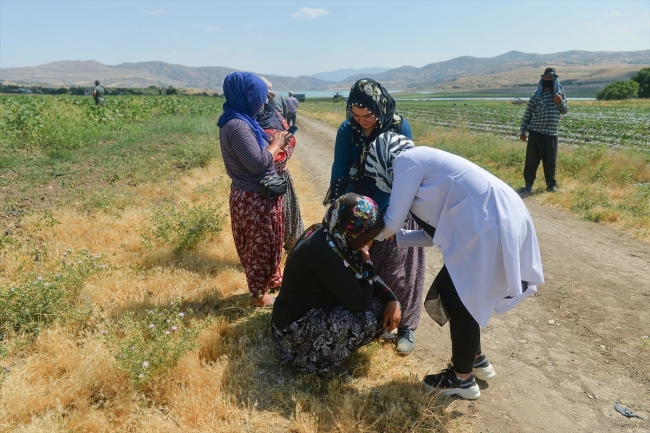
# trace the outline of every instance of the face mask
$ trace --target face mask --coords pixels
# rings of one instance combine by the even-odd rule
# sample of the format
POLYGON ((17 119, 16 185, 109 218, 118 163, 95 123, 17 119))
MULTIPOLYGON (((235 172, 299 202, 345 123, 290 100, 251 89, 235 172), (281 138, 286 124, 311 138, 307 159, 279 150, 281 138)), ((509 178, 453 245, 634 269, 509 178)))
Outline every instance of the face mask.
POLYGON ((543 83, 543 87, 546 89, 552 89, 554 85, 554 80, 544 80, 543 83))

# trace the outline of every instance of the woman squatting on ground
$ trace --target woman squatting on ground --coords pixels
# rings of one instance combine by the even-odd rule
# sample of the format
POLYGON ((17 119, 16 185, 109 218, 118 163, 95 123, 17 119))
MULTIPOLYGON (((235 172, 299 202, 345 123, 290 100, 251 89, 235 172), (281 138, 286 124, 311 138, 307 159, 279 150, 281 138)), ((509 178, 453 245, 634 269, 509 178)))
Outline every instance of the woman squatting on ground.
POLYGON ((383 228, 383 222, 376 203, 370 198, 351 193, 339 198, 329 207, 321 224, 315 224, 306 230, 287 259, 282 287, 273 308, 271 337, 282 360, 302 373, 315 373, 329 377, 350 378, 345 368, 341 366, 351 353, 397 327, 401 317, 399 302, 390 289, 383 283, 374 270, 366 247, 383 228))

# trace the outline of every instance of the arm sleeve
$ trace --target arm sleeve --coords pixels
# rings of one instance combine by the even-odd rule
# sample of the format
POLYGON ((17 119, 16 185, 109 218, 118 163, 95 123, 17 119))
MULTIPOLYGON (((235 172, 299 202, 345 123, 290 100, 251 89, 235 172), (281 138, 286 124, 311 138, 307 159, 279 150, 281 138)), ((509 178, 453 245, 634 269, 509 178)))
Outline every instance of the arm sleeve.
POLYGON ((227 139, 231 144, 231 148, 241 162, 248 171, 254 174, 258 174, 263 172, 269 168, 273 163, 273 158, 270 152, 261 149, 252 133, 248 128, 238 127, 229 131, 227 139))
POLYGON ((563 91, 560 93, 562 98, 562 103, 558 105, 559 110, 560 114, 567 114, 569 110, 568 102, 567 102, 565 93, 563 91))
POLYGON ((317 266, 315 271, 319 280, 345 307, 351 311, 362 311, 369 305, 373 294, 373 286, 366 280, 360 280, 356 278, 353 271, 345 265, 343 261, 329 246, 325 245, 322 257, 322 263, 317 266))
POLYGON ((288 110, 286 102, 284 99, 284 98, 281 97, 282 107, 283 117, 287 117, 288 110))
POLYGON ((413 140, 412 131, 409 123, 406 118, 403 118, 403 121, 400 129, 398 133, 407 137, 412 140, 413 140))
POLYGON ((522 120, 520 128, 520 134, 525 134, 529 125, 534 111, 534 107, 536 100, 533 95, 529 100, 524 114, 522 120))
POLYGON ((399 248, 416 247, 433 247, 433 238, 427 233, 423 230, 406 230, 402 229, 396 233, 396 243, 399 248))
POLYGON ((350 168, 352 165, 352 127, 348 121, 344 121, 339 128, 337 132, 334 153, 334 159, 332 164, 330 184, 331 185, 338 179, 348 176, 350 168))
POLYGON ((388 208, 384 217, 385 226, 382 237, 385 239, 397 233, 403 226, 412 204, 421 184, 424 175, 424 171, 420 165, 410 158, 405 156, 396 156, 394 167, 394 179, 388 208))
POLYGON ((394 301, 398 301, 392 290, 385 285, 382 281, 377 281, 373 283, 373 296, 381 300, 386 303, 394 301))

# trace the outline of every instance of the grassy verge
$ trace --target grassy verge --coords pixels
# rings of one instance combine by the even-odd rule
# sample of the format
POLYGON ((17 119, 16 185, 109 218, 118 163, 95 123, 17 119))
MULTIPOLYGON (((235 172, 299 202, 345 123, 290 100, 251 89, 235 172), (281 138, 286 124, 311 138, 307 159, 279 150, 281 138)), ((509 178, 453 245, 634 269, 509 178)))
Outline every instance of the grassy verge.
MULTIPOLYGON (((544 193, 543 171, 541 164, 533 193, 546 203, 552 204, 575 213, 578 217, 592 221, 614 225, 643 240, 650 241, 650 152, 632 149, 583 146, 577 147, 562 146, 559 151, 557 173, 559 192, 554 194, 544 193)), ((525 144, 490 134, 476 134, 462 128, 451 129, 433 126, 423 122, 411 122, 416 144, 436 147, 465 157, 495 174, 516 189, 523 186, 523 169, 525 158, 525 144)), ((326 122, 337 128, 345 115, 345 103, 319 102, 302 104, 301 109, 303 113, 326 122)), ((572 104, 605 107, 633 107, 642 110, 650 110, 650 101, 637 100, 618 102, 580 101, 572 104)))
MULTIPOLYGON (((396 356, 391 344, 375 343, 356 353, 347 363, 357 379, 352 383, 328 382, 311 375, 299 375, 279 363, 269 337, 270 311, 249 308, 246 282, 232 240, 228 218, 208 219, 227 211, 229 184, 218 150, 218 131, 213 118, 177 115, 119 126, 121 130, 103 132, 97 143, 67 150, 44 145, 17 150, 2 168, 3 223, 14 224, 0 238, 0 431, 51 432, 88 431, 99 432, 168 431, 218 432, 340 432, 462 432, 470 429, 459 402, 437 398, 420 387, 425 367, 396 356), (200 228, 200 220, 211 226, 200 239, 194 238, 198 230, 184 232, 181 227, 200 228), (21 315, 31 297, 36 310, 21 315)), ((307 225, 322 219, 321 194, 312 190, 308 175, 290 163, 307 225)))

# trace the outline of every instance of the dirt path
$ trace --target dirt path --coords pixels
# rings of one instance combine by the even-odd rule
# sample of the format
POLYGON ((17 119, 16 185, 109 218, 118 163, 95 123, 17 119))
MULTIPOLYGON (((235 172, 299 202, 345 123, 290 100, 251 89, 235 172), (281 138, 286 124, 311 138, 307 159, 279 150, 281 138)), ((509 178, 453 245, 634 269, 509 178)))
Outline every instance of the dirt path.
MULTIPOLYGON (((650 346, 642 347, 642 337, 650 335, 650 244, 640 242, 621 232, 602 225, 578 220, 566 212, 539 204, 534 196, 524 199, 533 217, 541 248, 546 281, 537 295, 524 301, 513 310, 501 316, 494 316, 482 334, 482 346, 499 375, 488 383, 480 382, 482 397, 474 402, 461 401, 455 409, 471 418, 476 432, 512 433, 535 432, 650 432, 650 346), (644 419, 626 418, 613 409, 617 401, 644 419)), ((301 169, 309 173, 316 188, 324 193, 328 187, 336 128, 300 115, 299 143, 293 156, 301 169)), ((411 356, 422 368, 417 375, 445 368, 451 354, 448 326, 441 328, 423 312, 417 335, 419 344, 411 356)), ((427 252, 427 288, 442 265, 442 257, 438 249, 430 248, 427 252)))

